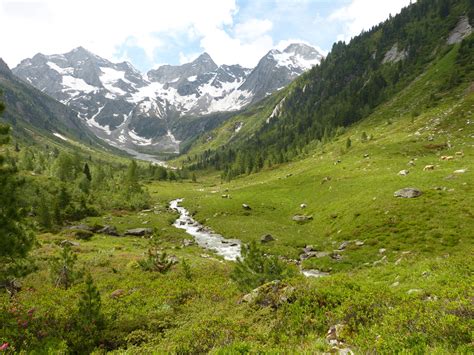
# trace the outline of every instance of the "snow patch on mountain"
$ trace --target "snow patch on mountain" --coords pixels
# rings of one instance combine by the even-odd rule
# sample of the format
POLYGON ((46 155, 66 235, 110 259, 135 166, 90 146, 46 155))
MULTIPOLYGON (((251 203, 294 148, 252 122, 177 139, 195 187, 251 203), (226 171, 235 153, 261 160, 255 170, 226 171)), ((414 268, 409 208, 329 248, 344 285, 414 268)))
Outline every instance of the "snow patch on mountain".
POLYGON ((82 93, 89 93, 94 92, 100 90, 96 87, 92 86, 88 84, 82 79, 69 75, 65 75, 63 76, 62 77, 62 83, 64 87, 63 92, 68 92, 73 96, 75 96, 82 93))
POLYGON ((56 132, 54 132, 53 135, 59 138, 64 141, 68 141, 68 139, 62 135, 56 132))

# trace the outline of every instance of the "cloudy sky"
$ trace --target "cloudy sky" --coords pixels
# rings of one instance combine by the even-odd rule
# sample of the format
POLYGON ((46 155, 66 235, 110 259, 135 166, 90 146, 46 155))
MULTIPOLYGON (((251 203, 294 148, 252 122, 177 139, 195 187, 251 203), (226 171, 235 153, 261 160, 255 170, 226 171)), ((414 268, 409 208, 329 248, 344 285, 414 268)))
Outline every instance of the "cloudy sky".
POLYGON ((403 7, 409 4, 410 0, 170 0, 0 0, 0 32, 2 36, 0 47, 0 55, 11 67, 39 52, 46 54, 65 53, 80 45, 101 56, 114 61, 128 60, 143 72, 164 63, 180 64, 191 60, 204 51, 208 52, 217 64, 239 64, 252 68, 270 48, 282 48, 289 43, 297 41, 311 44, 323 51, 329 51, 336 40, 347 40, 399 11, 403 7))

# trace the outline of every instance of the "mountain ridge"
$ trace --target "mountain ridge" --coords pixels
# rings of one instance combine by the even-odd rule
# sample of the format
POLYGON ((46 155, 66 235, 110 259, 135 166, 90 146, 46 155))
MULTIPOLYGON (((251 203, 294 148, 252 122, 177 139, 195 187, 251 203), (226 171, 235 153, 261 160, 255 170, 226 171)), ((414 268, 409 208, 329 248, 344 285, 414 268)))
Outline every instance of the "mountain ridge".
POLYGON ((301 44, 291 44, 283 51, 272 50, 265 55, 267 59, 252 69, 236 65, 217 65, 208 53, 204 52, 192 62, 177 66, 164 65, 142 74, 128 62, 114 63, 98 56, 82 47, 78 47, 65 54, 44 55, 40 53, 22 61, 12 72, 17 76, 75 110, 82 121, 101 139, 120 148, 146 149, 162 152, 175 153, 179 151, 179 142, 181 138, 173 135, 173 127, 179 126, 179 119, 182 115, 195 117, 222 112, 236 111, 260 100, 285 86, 310 67, 319 63, 323 57, 315 48, 301 44))

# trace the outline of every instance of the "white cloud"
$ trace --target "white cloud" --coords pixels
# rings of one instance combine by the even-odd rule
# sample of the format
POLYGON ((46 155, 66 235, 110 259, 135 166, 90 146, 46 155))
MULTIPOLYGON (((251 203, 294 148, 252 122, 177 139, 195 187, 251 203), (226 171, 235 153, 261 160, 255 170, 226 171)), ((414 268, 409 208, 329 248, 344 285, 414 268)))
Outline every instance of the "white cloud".
POLYGON ((217 64, 241 64, 242 66, 251 68, 255 66, 260 58, 268 52, 274 45, 272 37, 270 35, 264 34, 254 38, 245 40, 235 37, 230 36, 227 32, 222 29, 215 29, 214 31, 210 32, 203 37, 200 43, 201 47, 207 52, 208 52, 217 64))
POLYGON ((179 63, 182 64, 189 63, 193 61, 198 58, 201 53, 195 53, 185 54, 182 52, 180 52, 179 55, 179 63))
POLYGON ((221 28, 216 28, 206 33, 201 39, 200 44, 203 49, 210 54, 217 64, 239 64, 245 67, 254 67, 265 54, 274 47, 273 39, 269 34, 273 26, 272 22, 266 19, 250 19, 236 24, 235 25, 231 34, 221 28))
POLYGON ((237 8, 234 0, 205 0, 195 1, 185 0, 161 1, 135 0, 131 2, 126 0, 28 0, 24 1, 12 0, 0 0, 0 33, 3 33, 0 55, 12 66, 16 65, 20 60, 40 52, 47 54, 64 53, 78 46, 82 46, 103 57, 113 59, 119 47, 128 41, 144 49, 149 57, 164 43, 160 40, 160 34, 184 33, 201 37, 205 36, 233 23, 233 16, 237 8), (14 31, 13 35, 5 35, 14 31))
POLYGON ((235 25, 234 32, 235 36, 239 39, 243 41, 253 41, 253 39, 260 37, 271 31, 273 25, 271 21, 266 19, 264 20, 255 19, 251 19, 243 23, 239 23, 235 25))
POLYGON ((348 41, 353 37, 361 33, 362 30, 367 30, 388 18, 391 13, 393 16, 400 12, 402 8, 410 4, 410 0, 392 0, 388 1, 372 0, 353 0, 350 4, 339 9, 332 13, 329 18, 330 21, 337 21, 344 22, 344 32, 338 35, 338 40, 343 40, 348 41))

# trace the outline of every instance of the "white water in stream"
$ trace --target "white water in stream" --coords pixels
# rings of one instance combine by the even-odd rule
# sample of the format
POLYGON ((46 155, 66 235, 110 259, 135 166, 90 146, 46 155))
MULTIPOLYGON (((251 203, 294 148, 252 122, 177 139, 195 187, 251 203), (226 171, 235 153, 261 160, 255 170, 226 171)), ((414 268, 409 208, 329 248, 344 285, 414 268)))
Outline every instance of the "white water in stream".
POLYGON ((175 221, 174 226, 177 228, 183 229, 189 234, 193 236, 196 242, 200 247, 211 250, 224 257, 224 259, 234 261, 241 256, 241 244, 239 240, 235 239, 226 239, 219 234, 213 233, 193 219, 184 207, 179 206, 179 203, 184 199, 177 199, 170 202, 170 208, 177 211, 181 216, 175 221))
MULTIPOLYGON (((211 250, 222 256, 227 260, 236 261, 241 255, 241 242, 237 239, 227 239, 220 235, 212 232, 208 229, 193 219, 188 211, 184 207, 178 206, 184 199, 177 199, 170 202, 170 208, 176 211, 180 214, 179 218, 175 221, 174 226, 177 228, 185 230, 189 234, 194 237, 197 244, 201 247, 205 249, 211 250)), ((307 277, 320 277, 329 276, 329 273, 324 272, 314 269, 300 269, 302 274, 307 277)))

